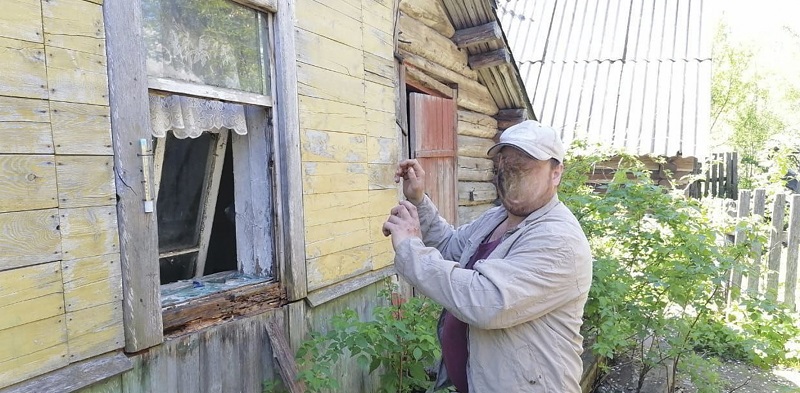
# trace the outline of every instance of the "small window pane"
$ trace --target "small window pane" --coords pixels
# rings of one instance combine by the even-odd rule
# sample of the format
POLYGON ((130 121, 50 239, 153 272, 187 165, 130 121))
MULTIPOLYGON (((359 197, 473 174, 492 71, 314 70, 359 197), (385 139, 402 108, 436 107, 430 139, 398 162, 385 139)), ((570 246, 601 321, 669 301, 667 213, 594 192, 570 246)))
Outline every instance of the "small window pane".
POLYGON ((162 285, 165 284, 192 278, 195 274, 198 252, 191 252, 191 253, 159 258, 160 270, 160 281, 162 285))
POLYGON ((246 7, 224 0, 143 0, 144 37, 147 53, 147 69, 151 76, 161 77, 245 91, 258 94, 270 95, 265 46, 268 35, 264 15, 246 7))
POLYGON ((208 132, 195 139, 178 139, 168 132, 166 139, 158 142, 165 142, 164 160, 157 203, 159 249, 160 253, 189 248, 198 247, 201 202, 205 185, 207 178, 206 174, 211 155, 210 151, 214 138, 208 132))

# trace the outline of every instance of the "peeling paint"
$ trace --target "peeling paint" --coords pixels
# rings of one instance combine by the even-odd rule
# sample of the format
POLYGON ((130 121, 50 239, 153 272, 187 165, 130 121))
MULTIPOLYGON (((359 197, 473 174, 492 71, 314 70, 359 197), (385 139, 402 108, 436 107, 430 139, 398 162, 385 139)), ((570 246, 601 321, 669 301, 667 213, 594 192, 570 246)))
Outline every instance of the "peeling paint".
POLYGON ((305 133, 306 139, 303 143, 303 148, 307 151, 319 156, 329 158, 333 158, 333 155, 328 148, 330 137, 326 132, 311 130, 307 130, 305 133))
POLYGON ((312 175, 316 174, 317 170, 317 164, 313 162, 307 162, 305 163, 304 164, 304 171, 306 175, 312 175))
POLYGON ((380 148, 379 153, 380 158, 382 162, 392 162, 397 161, 397 152, 395 140, 382 138, 378 140, 380 148))
POLYGON ((366 174, 366 169, 364 165, 362 164, 349 164, 347 168, 347 172, 349 173, 366 174))

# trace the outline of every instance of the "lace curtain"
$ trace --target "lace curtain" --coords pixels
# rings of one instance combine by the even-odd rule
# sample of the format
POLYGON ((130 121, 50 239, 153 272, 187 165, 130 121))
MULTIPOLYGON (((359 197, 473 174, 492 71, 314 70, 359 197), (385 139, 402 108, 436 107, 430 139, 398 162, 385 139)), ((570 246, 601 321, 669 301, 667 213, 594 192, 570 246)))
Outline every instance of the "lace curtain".
POLYGON ((167 131, 171 130, 176 138, 182 139, 187 138, 197 138, 204 132, 216 133, 225 129, 230 129, 240 135, 245 135, 247 131, 244 106, 242 105, 207 99, 174 95, 163 95, 149 94, 149 103, 151 118, 151 127, 152 135, 159 138, 165 137, 167 131))

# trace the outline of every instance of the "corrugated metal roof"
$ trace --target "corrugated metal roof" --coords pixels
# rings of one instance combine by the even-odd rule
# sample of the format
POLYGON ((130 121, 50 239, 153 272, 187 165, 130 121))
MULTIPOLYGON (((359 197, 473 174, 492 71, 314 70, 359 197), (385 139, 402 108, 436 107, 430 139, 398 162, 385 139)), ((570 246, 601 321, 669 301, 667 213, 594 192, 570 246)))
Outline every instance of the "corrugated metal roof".
POLYGON ((566 143, 578 137, 616 147, 622 147, 635 154, 681 155, 701 158, 707 156, 710 111, 711 55, 711 26, 704 16, 706 0, 498 0, 498 15, 516 60, 537 118, 541 121, 562 130, 562 137, 566 143))

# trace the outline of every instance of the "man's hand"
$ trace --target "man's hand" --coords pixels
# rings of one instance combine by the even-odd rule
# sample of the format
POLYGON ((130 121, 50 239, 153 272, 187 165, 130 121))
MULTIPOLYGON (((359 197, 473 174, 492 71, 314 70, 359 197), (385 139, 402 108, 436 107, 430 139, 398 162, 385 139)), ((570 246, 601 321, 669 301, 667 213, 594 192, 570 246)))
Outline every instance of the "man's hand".
POLYGON ((387 236, 391 235, 392 244, 395 249, 404 240, 410 237, 414 237, 421 238, 421 233, 419 219, 416 207, 411 203, 407 201, 401 201, 399 205, 393 208, 388 219, 383 226, 383 234, 387 236))
POLYGON ((401 161, 396 171, 394 182, 399 183, 402 178, 403 182, 403 192, 406 199, 415 205, 419 205, 423 201, 425 189, 425 172, 417 160, 413 159, 401 161))

